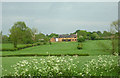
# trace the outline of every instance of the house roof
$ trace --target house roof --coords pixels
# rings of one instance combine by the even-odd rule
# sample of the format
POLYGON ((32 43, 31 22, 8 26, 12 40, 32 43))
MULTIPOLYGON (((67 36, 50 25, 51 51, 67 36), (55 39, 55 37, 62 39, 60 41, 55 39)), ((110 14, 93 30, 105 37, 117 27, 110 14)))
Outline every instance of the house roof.
POLYGON ((58 39, 59 38, 73 38, 78 36, 76 34, 72 34, 70 35, 59 35, 58 39))

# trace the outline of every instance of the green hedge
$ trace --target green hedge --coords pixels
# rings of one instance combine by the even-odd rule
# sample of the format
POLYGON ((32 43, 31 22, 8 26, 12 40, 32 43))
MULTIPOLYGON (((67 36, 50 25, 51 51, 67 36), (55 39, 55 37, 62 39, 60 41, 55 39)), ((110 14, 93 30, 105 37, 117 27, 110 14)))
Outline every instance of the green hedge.
POLYGON ((89 54, 21 54, 19 55, 2 55, 2 57, 7 57, 20 56, 89 56, 89 54))
POLYGON ((12 48, 10 49, 4 48, 0 49, 0 51, 13 51, 20 50, 26 48, 27 48, 35 46, 44 45, 46 44, 42 43, 38 42, 38 43, 31 44, 27 44, 23 46, 20 46, 16 48, 12 48))
POLYGON ((14 48, 8 49, 4 48, 1 50, 0 51, 14 51, 18 50, 18 48, 14 48))
POLYGON ((26 44, 26 47, 32 47, 34 45, 30 44, 26 44))

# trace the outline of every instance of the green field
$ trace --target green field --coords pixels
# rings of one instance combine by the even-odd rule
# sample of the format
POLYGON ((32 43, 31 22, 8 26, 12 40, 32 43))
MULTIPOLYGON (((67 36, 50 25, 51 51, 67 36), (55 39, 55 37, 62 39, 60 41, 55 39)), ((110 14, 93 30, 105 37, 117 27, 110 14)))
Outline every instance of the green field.
MULTIPOLYGON (((52 43, 52 45, 46 44, 48 45, 42 45, 33 47, 27 48, 21 50, 15 51, 11 52, 13 51, 4 51, 3 50, 2 55, 12 55, 27 54, 25 55, 30 54, 82 54, 97 55, 105 55, 103 54, 107 55, 111 54, 111 41, 109 40, 98 40, 94 41, 90 40, 92 41, 86 41, 81 44, 83 44, 83 48, 82 50, 78 50, 77 47, 78 43, 76 42, 62 42, 52 43)), ((2 44, 2 48, 8 48, 6 47, 11 48, 12 48, 12 44, 2 44)), ((19 44, 18 46, 20 46, 19 44)))
MULTIPOLYGON (((73 58, 75 63, 78 61, 80 61, 78 65, 77 63, 77 67, 76 71, 81 71, 82 68, 85 63, 92 59, 96 59, 98 56, 99 55, 112 55, 111 50, 112 49, 111 42, 110 40, 89 40, 91 41, 86 41, 82 43, 83 45, 83 49, 79 50, 77 48, 78 43, 76 42, 60 42, 52 43, 52 45, 46 44, 48 45, 43 45, 31 47, 16 51, 5 51, 1 52, 3 56, 4 55, 12 55, 27 54, 25 55, 30 54, 89 54, 89 56, 79 56, 76 58, 73 56, 70 57, 73 58)), ((15 64, 19 61, 26 60, 28 60, 32 57, 27 56, 29 57, 2 57, 2 62, 3 68, 4 68, 8 71, 4 71, 3 74, 4 74, 11 72, 11 74, 14 70, 10 67, 15 64)), ((2 44, 2 48, 13 48, 13 45, 11 44, 2 44)), ((117 75, 117 71, 115 71, 113 72, 105 75, 107 75, 112 76, 117 75)), ((43 58, 47 58, 44 56, 41 56, 37 57, 33 57, 31 58, 36 58, 38 59, 43 58)), ((20 45, 18 46, 22 46, 24 45, 20 45)), ((113 57, 114 59, 114 56, 113 57)))

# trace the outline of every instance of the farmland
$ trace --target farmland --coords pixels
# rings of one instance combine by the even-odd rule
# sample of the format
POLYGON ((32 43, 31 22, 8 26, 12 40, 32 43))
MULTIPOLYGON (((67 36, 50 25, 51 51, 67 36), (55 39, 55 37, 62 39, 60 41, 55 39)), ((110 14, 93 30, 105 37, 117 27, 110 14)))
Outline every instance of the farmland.
MULTIPOLYGON (((31 47, 16 51, 5 51, 1 52, 3 56, 4 55, 21 55, 23 54, 27 56, 28 57, 23 56, 19 57, 3 57, 2 60, 2 65, 4 70, 7 70, 2 72, 4 73, 2 74, 9 74, 9 72, 13 73, 14 72, 13 68, 11 66, 16 64, 18 62, 24 60, 30 60, 31 58, 34 59, 34 58, 39 60, 39 59, 43 58, 41 59, 45 59, 48 57, 42 56, 32 57, 28 55, 31 54, 64 54, 62 55, 67 54, 89 54, 89 56, 66 56, 65 58, 67 59, 72 58, 73 60, 73 64, 74 62, 77 66, 78 67, 74 70, 77 71, 82 72, 82 68, 84 67, 83 65, 87 63, 89 61, 93 59, 98 59, 98 56, 101 55, 101 57, 105 57, 103 56, 106 55, 110 57, 116 61, 117 64, 117 58, 114 57, 116 56, 110 56, 112 55, 111 50, 112 49, 111 45, 111 41, 109 40, 88 40, 90 41, 86 41, 82 43, 83 45, 83 49, 79 50, 77 48, 78 42, 60 42, 52 43, 51 45, 49 44, 37 46, 31 47), (79 64, 78 62, 79 60, 79 64), (11 72, 12 70, 13 72, 11 72)), ((116 69, 112 71, 114 71, 114 73, 107 73, 104 71, 103 70, 105 76, 115 76, 117 75, 117 71, 116 69)), ((14 45, 10 44, 2 44, 2 48, 13 48, 12 46, 14 45)), ((21 44, 19 45, 17 46, 25 46, 21 44)))
MULTIPOLYGON (((27 48, 21 50, 15 51, 11 52, 13 51, 4 51, 3 50, 2 55, 13 55, 26 54, 24 55, 31 54, 82 54, 97 55, 105 55, 103 54, 107 55, 111 54, 111 50, 112 46, 111 45, 111 41, 109 40, 98 40, 94 41, 90 40, 92 41, 86 41, 81 44, 83 44, 83 48, 82 50, 78 50, 77 47, 78 43, 76 42, 62 42, 52 43, 52 45, 46 44, 48 45, 42 45, 33 47, 27 48)), ((12 48, 12 44, 2 44, 2 48, 6 47, 11 48, 12 48)), ((19 45, 17 46, 21 46, 23 45, 19 45)))

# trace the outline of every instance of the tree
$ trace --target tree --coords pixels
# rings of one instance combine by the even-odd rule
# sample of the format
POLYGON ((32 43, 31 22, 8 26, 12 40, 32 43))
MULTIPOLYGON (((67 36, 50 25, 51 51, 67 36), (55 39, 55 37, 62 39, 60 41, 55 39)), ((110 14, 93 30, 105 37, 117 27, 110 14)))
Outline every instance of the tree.
POLYGON ((9 41, 9 37, 6 35, 2 35, 2 43, 8 43, 9 41))
POLYGON ((48 36, 46 36, 42 33, 38 33, 40 34, 36 34, 36 36, 34 37, 36 37, 35 41, 38 42, 44 42, 45 43, 49 41, 49 40, 48 36))
POLYGON ((113 32, 118 32, 118 24, 120 21, 120 20, 116 21, 113 21, 110 26, 110 30, 113 35, 115 33, 113 32))
POLYGON ((2 30, 0 33, 0 43, 2 43, 2 30))
MULTIPOLYGON (((118 46, 118 35, 117 37, 116 32, 118 32, 118 25, 120 21, 120 20, 116 21, 113 21, 110 26, 110 31, 112 34, 111 40, 112 42, 112 52, 114 56, 116 54, 118 49, 117 50, 118 46)), ((119 54, 120 56, 120 53, 119 54)))
POLYGON ((35 41, 35 34, 39 32, 38 31, 36 28, 32 28, 32 33, 33 31, 32 36, 33 41, 35 41))
POLYGON ((20 34, 21 32, 19 28, 15 25, 10 29, 10 34, 11 32, 10 36, 13 42, 14 46, 14 48, 17 48, 17 44, 19 39, 20 39, 20 34))
POLYGON ((78 30, 76 31, 78 39, 80 36, 83 36, 86 40, 87 36, 87 32, 84 30, 78 30))
POLYGON ((54 33, 52 33, 48 36, 51 38, 54 37, 58 37, 58 34, 54 33))
POLYGON ((80 37, 82 38, 78 38, 77 41, 80 42, 81 42, 85 41, 84 37, 80 37))
POLYGON ((104 37, 111 36, 111 32, 104 31, 102 36, 104 37))
POLYGON ((100 38, 102 35, 101 31, 99 31, 95 32, 99 35, 100 38))
POLYGON ((28 44, 33 43, 32 36, 33 33, 31 29, 27 27, 25 32, 24 33, 23 42, 24 44, 28 44))
POLYGON ((97 33, 93 33, 91 36, 91 39, 94 40, 100 37, 99 36, 97 33))
POLYGON ((28 28, 24 22, 19 21, 15 23, 10 30, 10 34, 11 32, 10 37, 11 38, 14 44, 14 48, 17 48, 18 41, 19 43, 24 42, 25 38, 29 39, 28 38, 30 37, 24 37, 26 36, 24 35, 28 36, 26 34, 27 32, 25 31, 28 31, 28 28))

